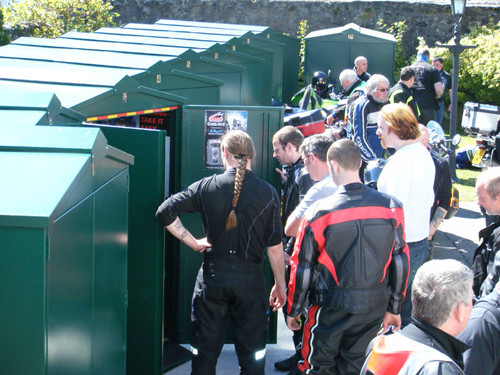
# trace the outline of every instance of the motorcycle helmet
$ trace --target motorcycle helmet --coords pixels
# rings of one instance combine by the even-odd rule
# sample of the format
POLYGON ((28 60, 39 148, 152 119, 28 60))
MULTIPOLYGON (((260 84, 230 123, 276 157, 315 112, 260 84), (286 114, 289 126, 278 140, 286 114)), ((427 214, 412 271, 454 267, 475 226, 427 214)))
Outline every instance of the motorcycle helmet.
POLYGON ((387 160, 382 158, 370 161, 369 161, 365 169, 364 174, 364 183, 371 188, 377 190, 377 182, 380 175, 383 169, 386 164, 387 160))
POLYGON ((313 88, 320 90, 323 90, 327 88, 327 75, 322 71, 316 71, 313 75, 311 82, 313 88))

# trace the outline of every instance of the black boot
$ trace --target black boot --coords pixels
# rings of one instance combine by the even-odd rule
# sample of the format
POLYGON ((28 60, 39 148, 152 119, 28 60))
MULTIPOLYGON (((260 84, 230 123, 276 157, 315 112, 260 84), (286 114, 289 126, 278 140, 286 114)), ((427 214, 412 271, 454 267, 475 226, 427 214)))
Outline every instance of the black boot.
POLYGON ((297 364, 300 358, 300 354, 296 353, 294 355, 284 360, 276 362, 275 363, 274 365, 277 370, 282 371, 290 371, 297 367, 297 364))

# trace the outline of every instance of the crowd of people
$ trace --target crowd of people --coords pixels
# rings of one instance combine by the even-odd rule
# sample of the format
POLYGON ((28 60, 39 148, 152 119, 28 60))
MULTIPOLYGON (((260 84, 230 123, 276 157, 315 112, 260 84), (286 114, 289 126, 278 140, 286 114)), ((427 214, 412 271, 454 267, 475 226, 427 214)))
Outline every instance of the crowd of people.
MULTIPOLYGON (((345 110, 351 121, 344 138, 338 134, 317 134, 306 138, 294 126, 285 126, 273 135, 271 145, 273 156, 281 164, 282 198, 269 183, 258 179, 250 170, 255 151, 252 139, 244 131, 231 131, 221 138, 221 154, 226 172, 196 181, 184 191, 171 196, 158 208, 157 217, 171 234, 194 250, 204 254, 204 261, 199 271, 192 298, 192 375, 214 375, 218 358, 224 343, 227 320, 231 321, 241 374, 264 375, 266 334, 270 308, 274 311, 283 308, 284 318, 291 331, 295 352, 291 357, 275 363, 276 368, 291 375, 304 374, 423 374, 500 374, 500 219, 481 231, 482 243, 476 251, 473 270, 455 260, 429 260, 430 240, 449 209, 451 183, 446 162, 426 149, 429 135, 421 120, 436 119, 437 99, 443 91, 439 70, 430 65, 427 51, 419 51, 416 64, 402 70, 400 82, 390 90, 387 77, 367 73, 367 60, 363 57, 356 59, 354 70, 341 72, 340 80, 345 96, 358 95, 345 110), (390 155, 373 190, 363 183, 363 170, 372 159, 390 155), (196 239, 181 223, 179 214, 200 212, 206 238, 196 239), (276 283, 267 297, 261 264, 266 251, 276 283)), ((483 172, 477 181, 478 204, 491 215, 500 215, 500 170, 500 166, 483 172)))

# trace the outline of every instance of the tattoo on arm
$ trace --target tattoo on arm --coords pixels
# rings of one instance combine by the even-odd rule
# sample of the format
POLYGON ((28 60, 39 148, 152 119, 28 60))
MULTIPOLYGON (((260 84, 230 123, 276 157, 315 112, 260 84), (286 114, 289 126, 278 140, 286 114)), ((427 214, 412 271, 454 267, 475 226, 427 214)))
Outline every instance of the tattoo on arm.
POLYGON ((184 232, 183 231, 180 235, 180 240, 183 241, 185 240, 183 239, 187 236, 187 232, 185 229, 184 232))
POLYGON ((443 209, 442 207, 438 207, 431 221, 430 230, 432 233, 432 229, 433 227, 435 232, 439 226, 444 219, 445 215, 447 214, 447 210, 443 209))
POLYGON ((174 223, 174 228, 178 233, 182 228, 183 230, 183 226, 179 219, 178 220, 178 217, 174 223))

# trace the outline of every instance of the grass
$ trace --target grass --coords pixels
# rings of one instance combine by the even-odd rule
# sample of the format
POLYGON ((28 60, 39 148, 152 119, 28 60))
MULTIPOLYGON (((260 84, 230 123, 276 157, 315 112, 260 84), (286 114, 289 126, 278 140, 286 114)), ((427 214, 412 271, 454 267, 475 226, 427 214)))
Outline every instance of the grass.
MULTIPOLYGON (((475 191, 475 184, 477 177, 481 170, 478 168, 472 168, 460 169, 456 169, 456 174, 461 183, 453 183, 454 187, 458 189, 459 191, 460 202, 466 202, 475 201, 477 198, 475 191)), ((466 133, 462 132, 460 128, 459 134, 460 133, 462 137, 462 141, 457 147, 457 148, 469 145, 475 145, 475 138, 468 137, 466 133)))

